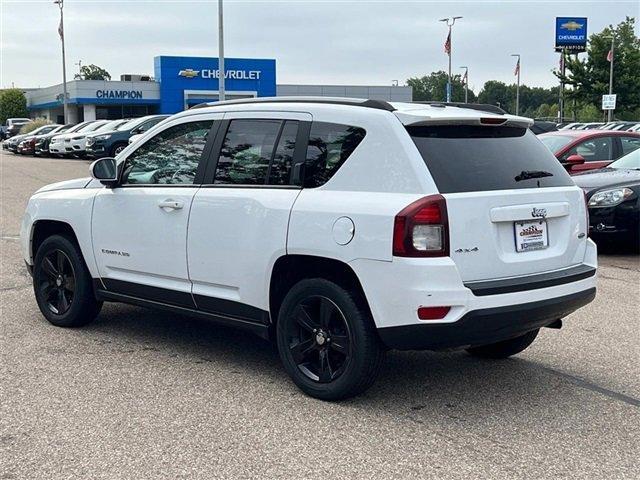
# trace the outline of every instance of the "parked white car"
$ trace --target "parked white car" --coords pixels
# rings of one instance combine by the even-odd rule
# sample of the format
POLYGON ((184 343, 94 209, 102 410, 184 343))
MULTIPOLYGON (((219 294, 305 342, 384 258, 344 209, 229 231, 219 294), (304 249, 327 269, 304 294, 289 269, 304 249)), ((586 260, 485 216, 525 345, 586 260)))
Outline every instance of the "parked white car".
POLYGON ((87 135, 97 131, 103 127, 113 122, 109 120, 98 120, 91 122, 72 134, 67 135, 64 139, 65 152, 68 154, 72 154, 78 156, 82 156, 86 148, 87 135))
POLYGON ((28 203, 20 231, 24 259, 33 275, 35 296, 42 313, 54 326, 79 327, 95 319, 104 301, 126 302, 206 318, 276 340, 285 369, 303 392, 327 401, 360 394, 374 382, 386 349, 467 349, 472 355, 498 359, 519 353, 532 343, 541 327, 560 328, 563 318, 595 297, 597 257, 595 244, 587 237, 588 225, 584 195, 545 146, 528 129, 531 119, 478 110, 481 106, 458 107, 347 99, 281 97, 223 102, 178 113, 123 150, 117 159, 99 159, 91 165, 92 178, 62 182, 39 189, 28 203))
POLYGON ((51 140, 49 146, 49 152, 54 155, 67 155, 65 144, 65 140, 79 131, 90 124, 92 121, 86 121, 78 124, 65 131, 65 132, 59 135, 54 136, 51 140))

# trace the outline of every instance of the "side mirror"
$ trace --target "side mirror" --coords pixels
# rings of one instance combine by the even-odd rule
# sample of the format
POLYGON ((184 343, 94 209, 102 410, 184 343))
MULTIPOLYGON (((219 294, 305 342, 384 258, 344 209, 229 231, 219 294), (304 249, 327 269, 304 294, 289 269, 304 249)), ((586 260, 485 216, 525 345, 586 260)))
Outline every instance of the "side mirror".
POLYGON ((570 165, 577 165, 585 163, 585 158, 582 156, 578 154, 574 154, 570 156, 566 159, 566 163, 570 165))
POLYGON ((100 181, 104 185, 112 187, 118 182, 118 177, 116 160, 110 157, 106 157, 97 160, 92 163, 90 167, 90 171, 92 178, 100 181))

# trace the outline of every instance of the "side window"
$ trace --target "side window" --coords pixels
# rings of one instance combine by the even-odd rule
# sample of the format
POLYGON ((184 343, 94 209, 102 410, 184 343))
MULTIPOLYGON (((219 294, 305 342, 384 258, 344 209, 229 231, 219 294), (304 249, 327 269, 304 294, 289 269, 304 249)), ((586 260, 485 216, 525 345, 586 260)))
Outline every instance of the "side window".
POLYGON ((280 134, 278 142, 269 171, 269 179, 268 183, 271 185, 288 185, 290 182, 291 166, 292 166, 298 128, 298 121, 286 121, 283 125, 280 134))
POLYGON ((312 188, 321 186, 331 178, 361 142, 366 133, 364 129, 353 126, 320 122, 313 122, 312 124, 306 158, 304 186, 312 188))
POLYGON ((622 154, 625 155, 639 148, 640 148, 640 137, 620 137, 622 149, 622 154))
POLYGON ((121 184, 193 184, 198 167, 213 121, 199 121, 177 125, 160 132, 146 142, 126 159, 121 184))
POLYGON ((161 117, 159 118, 155 118, 143 123, 143 124, 139 126, 136 130, 139 134, 145 132, 157 124, 161 121, 165 119, 166 118, 161 117))
POLYGON ((214 180, 215 184, 262 185, 266 183, 269 171, 269 167, 275 144, 282 122, 278 120, 250 120, 232 120, 229 125, 221 149, 214 180))
POLYGON ((578 154, 585 158, 585 162, 600 161, 605 161, 613 159, 613 139, 610 137, 600 137, 598 138, 588 139, 570 150, 565 156, 565 158, 571 155, 578 154))

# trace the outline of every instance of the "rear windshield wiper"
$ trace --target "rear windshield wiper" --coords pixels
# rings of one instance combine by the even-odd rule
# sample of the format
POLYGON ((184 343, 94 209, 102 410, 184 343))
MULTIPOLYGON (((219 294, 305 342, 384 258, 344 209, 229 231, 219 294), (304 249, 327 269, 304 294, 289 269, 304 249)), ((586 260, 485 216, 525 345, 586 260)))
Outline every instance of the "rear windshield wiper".
POLYGON ((553 176, 553 174, 549 172, 545 171, 539 171, 533 170, 535 171, 522 171, 514 178, 516 182, 531 179, 553 176))

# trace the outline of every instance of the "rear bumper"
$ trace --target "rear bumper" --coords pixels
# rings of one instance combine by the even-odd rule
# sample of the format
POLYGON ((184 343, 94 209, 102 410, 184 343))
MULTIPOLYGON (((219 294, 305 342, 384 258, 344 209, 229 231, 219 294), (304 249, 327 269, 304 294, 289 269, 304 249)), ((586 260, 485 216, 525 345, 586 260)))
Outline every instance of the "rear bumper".
POLYGON ((457 321, 453 323, 430 324, 426 323, 383 328, 377 329, 381 339, 387 347, 402 350, 433 350, 472 346, 484 345, 510 339, 550 324, 589 303, 595 298, 596 289, 594 287, 577 293, 535 302, 470 311, 457 321))

